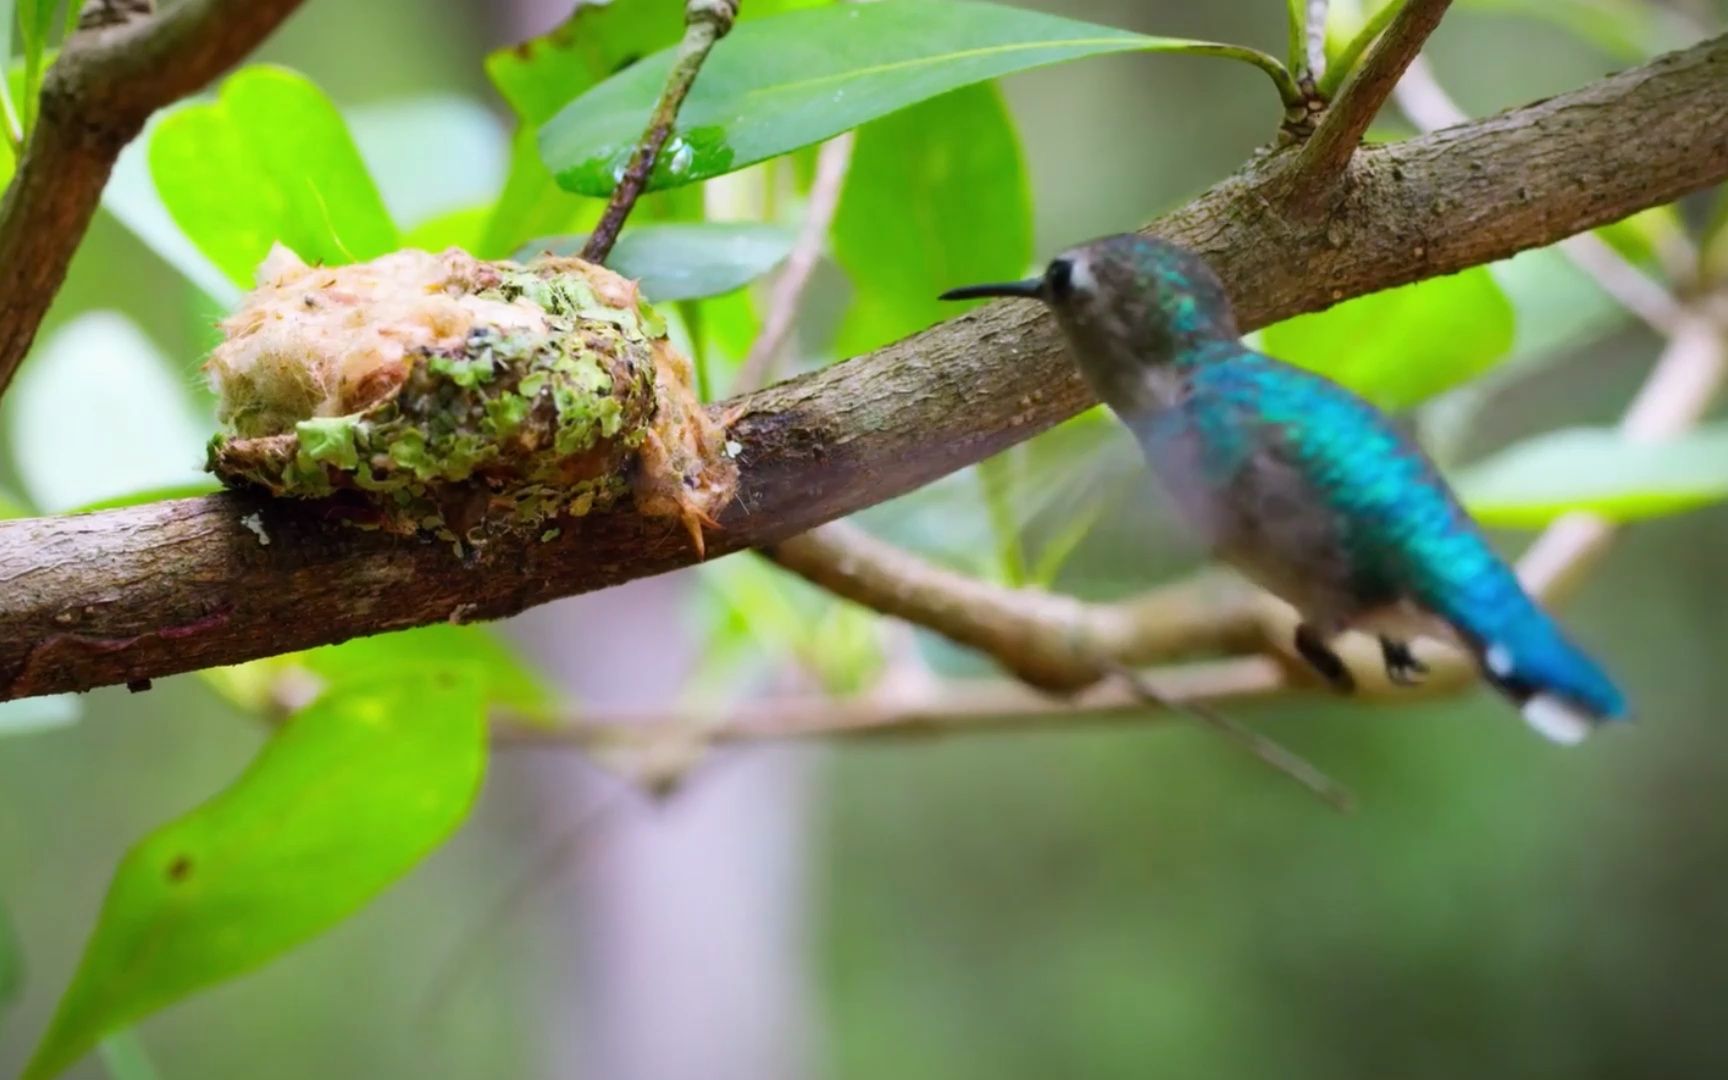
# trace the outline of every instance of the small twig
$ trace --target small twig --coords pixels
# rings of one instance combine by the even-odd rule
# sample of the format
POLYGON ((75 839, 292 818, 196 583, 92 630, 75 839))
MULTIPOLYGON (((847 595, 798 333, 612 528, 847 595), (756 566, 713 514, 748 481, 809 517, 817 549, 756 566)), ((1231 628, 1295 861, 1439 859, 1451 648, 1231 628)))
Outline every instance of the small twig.
POLYGON ((185 0, 160 14, 72 35, 43 82, 40 114, 19 157, 18 168, 0 206, 0 394, 4 391, 29 349, 94 213, 115 160, 155 110, 199 89, 248 53, 299 5, 300 0, 185 0))
POLYGON ((1349 813, 1355 809, 1355 800, 1350 792, 1309 762, 1278 742, 1195 701, 1181 701, 1167 696, 1140 673, 1130 668, 1112 663, 1106 668, 1131 688, 1144 701, 1197 720, 1276 771, 1303 787, 1340 812, 1349 813))
POLYGON ((686 26, 679 52, 644 133, 606 207, 602 217, 584 245, 582 257, 590 262, 604 263, 638 199, 645 190, 661 150, 669 138, 683 102, 713 46, 729 32, 737 16, 740 0, 686 0, 685 10, 686 26))
POLYGON ((750 392, 777 379, 783 353, 796 322, 803 297, 817 265, 836 211, 851 157, 854 135, 849 132, 831 140, 821 147, 802 225, 771 293, 763 326, 742 364, 733 388, 734 393, 750 392))
POLYGON ((1449 7, 1452 0, 1407 0, 1392 22, 1368 52, 1362 63, 1352 70, 1339 93, 1325 111, 1316 130, 1301 149, 1288 182, 1286 197, 1293 208, 1306 211, 1318 210, 1329 192, 1336 190, 1351 159, 1376 115, 1449 7))

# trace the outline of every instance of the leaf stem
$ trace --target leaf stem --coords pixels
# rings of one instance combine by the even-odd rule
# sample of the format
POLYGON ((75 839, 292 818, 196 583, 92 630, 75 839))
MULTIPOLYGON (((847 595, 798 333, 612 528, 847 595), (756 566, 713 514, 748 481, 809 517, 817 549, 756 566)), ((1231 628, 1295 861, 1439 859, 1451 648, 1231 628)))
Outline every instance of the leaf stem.
POLYGON ((1262 70, 1272 81, 1287 109, 1306 109, 1306 96, 1289 68, 1272 55, 1247 46, 1207 42, 1189 42, 1174 50, 1187 54, 1225 57, 1248 63, 1262 70))
POLYGON ((635 204, 647 186, 659 154, 669 138, 678 113, 707 56, 717 42, 729 32, 735 20, 740 0, 685 0, 686 27, 680 48, 664 89, 638 145, 611 196, 602 217, 583 248, 582 257, 590 262, 604 263, 635 204))
POLYGON ((1299 81, 1307 71, 1306 48, 1307 33, 1305 16, 1307 0, 1286 0, 1287 18, 1287 50, 1286 67, 1299 81))

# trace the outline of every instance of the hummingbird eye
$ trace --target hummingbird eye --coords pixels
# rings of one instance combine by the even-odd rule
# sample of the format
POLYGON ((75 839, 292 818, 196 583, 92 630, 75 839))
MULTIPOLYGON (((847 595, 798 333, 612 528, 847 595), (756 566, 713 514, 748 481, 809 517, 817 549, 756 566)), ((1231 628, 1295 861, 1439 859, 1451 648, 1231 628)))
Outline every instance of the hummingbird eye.
POLYGON ((1065 298, 1072 293, 1073 266, 1071 261, 1064 259, 1057 259, 1050 264, 1046 272, 1046 279, 1052 297, 1059 299, 1065 298))

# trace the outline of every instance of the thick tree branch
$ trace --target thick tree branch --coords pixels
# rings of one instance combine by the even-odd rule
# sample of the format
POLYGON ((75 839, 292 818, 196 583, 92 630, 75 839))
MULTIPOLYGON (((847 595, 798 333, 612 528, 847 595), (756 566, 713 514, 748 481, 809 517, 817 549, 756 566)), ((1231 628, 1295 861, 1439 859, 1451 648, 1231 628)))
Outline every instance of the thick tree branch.
MULTIPOLYGON (((1288 194, 1292 206, 1303 212, 1322 209, 1325 198, 1336 190, 1371 123, 1449 7, 1452 0, 1407 0, 1355 70, 1322 115, 1314 134, 1303 144, 1288 194)), ((1350 61, 1347 57, 1340 60, 1341 71, 1350 61)))
MULTIPOLYGON (((687 565, 694 557, 683 537, 664 524, 621 513, 580 518, 552 543, 495 544, 464 565, 443 546, 354 531, 320 518, 318 508, 225 494, 70 517, 0 523, 0 698, 78 689, 172 674, 439 620, 496 618, 551 599, 687 565), (269 545, 247 525, 261 524, 269 545)), ((1446 273, 1546 244, 1728 178, 1728 38, 1719 38, 1524 109, 1354 155, 1346 194, 1329 222, 1293 220, 1273 202, 1294 153, 1270 153, 1151 228, 1208 256, 1229 286, 1245 326, 1254 327, 1378 289, 1446 273)), ((901 343, 723 405, 740 452, 741 490, 709 541, 711 555, 772 543, 917 487, 1031 436, 1090 404, 1048 320, 1036 305, 1007 301, 974 311, 901 343)))
POLYGON ((4 391, 29 348, 96 209, 116 157, 154 111, 197 90, 252 50, 299 5, 300 0, 184 0, 160 14, 75 33, 47 74, 41 93, 40 113, 0 210, 0 395, 4 391))

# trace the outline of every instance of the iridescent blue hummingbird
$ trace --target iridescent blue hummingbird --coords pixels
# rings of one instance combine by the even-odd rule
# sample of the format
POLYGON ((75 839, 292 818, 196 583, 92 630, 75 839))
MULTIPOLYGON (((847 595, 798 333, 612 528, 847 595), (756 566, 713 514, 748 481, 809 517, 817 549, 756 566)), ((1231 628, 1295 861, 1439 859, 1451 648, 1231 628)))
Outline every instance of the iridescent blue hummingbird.
POLYGON ((1205 261, 1173 244, 1137 235, 1118 235, 1076 247, 1053 260, 1042 275, 1025 281, 956 288, 943 298, 1020 297, 1041 300, 1051 308, 1087 386, 1129 428, 1181 514, 1205 536, 1218 556, 1294 606, 1302 616, 1293 640, 1296 652, 1338 691, 1351 691, 1355 681, 1329 642, 1350 628, 1378 635, 1387 676, 1398 684, 1412 683, 1427 670, 1408 647, 1411 637, 1425 634, 1462 645, 1475 657, 1487 681, 1518 706, 1531 727, 1559 743, 1579 742, 1598 722, 1624 717, 1626 703, 1612 681, 1527 594, 1425 454, 1375 407, 1333 381, 1252 350, 1242 343, 1224 287, 1205 261))

